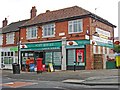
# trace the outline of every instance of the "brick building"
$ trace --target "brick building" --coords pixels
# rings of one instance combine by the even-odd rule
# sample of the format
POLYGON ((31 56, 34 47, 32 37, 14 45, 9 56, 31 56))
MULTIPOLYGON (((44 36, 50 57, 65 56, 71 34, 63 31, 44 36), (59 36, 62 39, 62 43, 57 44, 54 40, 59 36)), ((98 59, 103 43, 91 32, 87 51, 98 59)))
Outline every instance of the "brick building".
POLYGON ((76 69, 102 69, 104 64, 103 55, 106 54, 110 53, 110 51, 113 46, 113 41, 108 38, 110 37, 114 37, 114 28, 117 27, 106 20, 82 8, 77 6, 72 6, 74 7, 70 7, 58 10, 52 11, 48 10, 47 9, 45 13, 42 13, 23 24, 20 28, 20 32, 21 50, 20 48, 21 54, 21 64, 23 64, 28 57, 32 58, 35 60, 35 64, 37 58, 43 58, 43 65, 44 63, 47 67, 49 62, 53 63, 55 69, 67 70, 72 69, 74 65, 76 65, 76 69))

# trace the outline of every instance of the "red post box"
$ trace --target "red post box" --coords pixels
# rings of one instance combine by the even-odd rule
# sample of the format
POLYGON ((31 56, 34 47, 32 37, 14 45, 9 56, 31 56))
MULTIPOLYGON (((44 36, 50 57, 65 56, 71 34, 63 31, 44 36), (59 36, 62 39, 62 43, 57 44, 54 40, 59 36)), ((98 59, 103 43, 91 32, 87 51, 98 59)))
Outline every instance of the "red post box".
POLYGON ((43 69, 42 58, 37 58, 37 73, 40 73, 38 72, 42 73, 43 69))

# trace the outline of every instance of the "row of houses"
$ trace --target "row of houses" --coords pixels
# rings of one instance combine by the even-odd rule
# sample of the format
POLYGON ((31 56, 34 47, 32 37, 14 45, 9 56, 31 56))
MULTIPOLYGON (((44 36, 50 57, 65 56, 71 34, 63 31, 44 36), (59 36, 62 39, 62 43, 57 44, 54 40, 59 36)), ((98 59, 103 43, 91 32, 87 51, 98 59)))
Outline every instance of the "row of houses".
POLYGON ((87 70, 92 69, 103 69, 105 66, 105 61, 106 63, 104 56, 107 54, 113 53, 110 48, 113 48, 113 39, 109 39, 113 37, 114 37, 114 29, 116 26, 104 19, 80 7, 76 6, 66 8, 52 11, 48 10, 44 13, 37 15, 37 11, 35 5, 30 11, 30 19, 28 19, 11 23, 11 24, 7 25, 7 19, 6 17, 3 21, 3 26, 0 30, 0 40, 1 38, 0 45, 0 52, 1 59, 0 57, 1 64, 5 66, 4 68, 8 69, 12 69, 12 63, 18 63, 22 66, 28 57, 34 60, 35 65, 36 63, 37 58, 41 58, 43 59, 43 63, 47 66, 49 62, 53 63, 55 69, 68 70, 73 69, 75 64, 76 65, 76 69, 80 70, 87 69, 87 70))

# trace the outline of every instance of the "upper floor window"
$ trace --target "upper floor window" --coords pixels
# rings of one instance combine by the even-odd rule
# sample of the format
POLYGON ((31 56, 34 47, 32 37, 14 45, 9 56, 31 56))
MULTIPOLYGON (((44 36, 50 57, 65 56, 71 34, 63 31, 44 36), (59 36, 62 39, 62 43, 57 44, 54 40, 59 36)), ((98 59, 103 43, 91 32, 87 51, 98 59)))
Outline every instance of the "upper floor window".
POLYGON ((54 37, 55 33, 55 24, 46 24, 48 25, 43 25, 42 29, 43 27, 43 37, 54 37))
POLYGON ((74 33, 78 33, 83 31, 82 26, 82 20, 78 19, 80 20, 73 20, 68 22, 68 32, 69 34, 74 33))
POLYGON ((13 32, 11 33, 7 33, 6 36, 6 44, 14 44, 14 33, 13 32))
POLYGON ((37 37, 37 28, 38 27, 35 26, 27 28, 27 39, 36 39, 37 37))

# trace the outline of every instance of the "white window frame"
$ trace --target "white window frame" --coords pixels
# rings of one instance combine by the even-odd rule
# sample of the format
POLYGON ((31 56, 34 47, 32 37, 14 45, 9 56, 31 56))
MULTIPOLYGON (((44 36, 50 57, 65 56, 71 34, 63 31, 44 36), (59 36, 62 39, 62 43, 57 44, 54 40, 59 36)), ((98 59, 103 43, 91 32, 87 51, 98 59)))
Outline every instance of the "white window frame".
POLYGON ((81 19, 77 19, 79 20, 73 20, 68 22, 68 34, 79 33, 83 32, 83 20, 81 19), (75 25, 77 25, 76 29, 77 28, 76 32, 75 30, 75 25), (80 26, 80 31, 79 28, 79 24, 80 26))
POLYGON ((52 24, 47 24, 42 26, 42 37, 44 38, 51 37, 55 37, 55 23, 50 23, 52 24), (46 30, 46 35, 45 32, 45 28, 46 30), (49 30, 50 30, 50 31, 49 32, 49 30), (53 30, 53 31, 52 32, 52 30, 53 30))
POLYGON ((38 29, 37 31, 37 26, 31 26, 33 27, 28 27, 27 30, 26 35, 28 40, 29 39, 37 39, 37 35, 38 29), (33 37, 33 31, 35 35, 33 37))
POLYGON ((14 37, 15 33, 13 32, 11 33, 6 33, 6 44, 14 44, 14 37))

